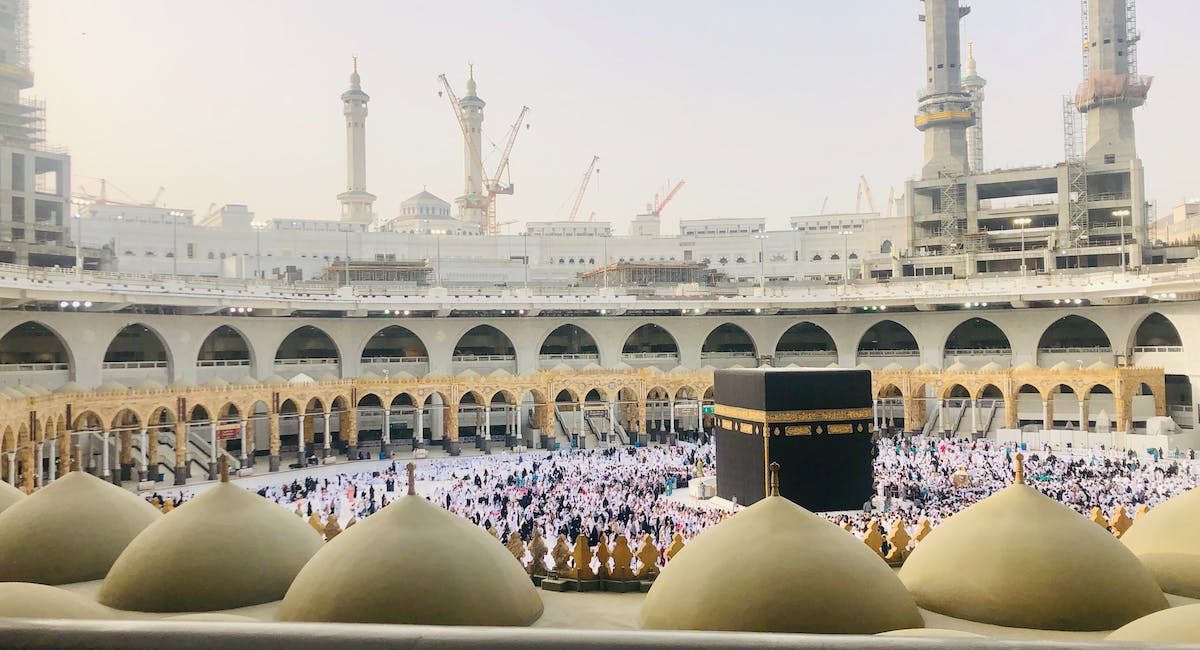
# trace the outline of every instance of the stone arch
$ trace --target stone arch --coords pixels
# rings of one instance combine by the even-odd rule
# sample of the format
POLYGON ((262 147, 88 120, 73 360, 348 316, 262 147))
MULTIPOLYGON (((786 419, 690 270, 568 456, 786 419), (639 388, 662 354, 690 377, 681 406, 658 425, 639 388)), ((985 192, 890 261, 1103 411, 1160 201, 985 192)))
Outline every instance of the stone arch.
POLYGON ((360 358, 363 363, 384 359, 410 360, 423 358, 428 359, 428 349, 423 340, 409 328, 393 324, 379 329, 369 336, 360 346, 360 358))
POLYGON ((141 420, 137 412, 131 408, 122 408, 113 417, 109 431, 114 431, 118 429, 126 429, 131 427, 140 428, 141 424, 141 420))
POLYGON ((209 407, 201 403, 196 403, 191 406, 188 413, 188 423, 201 422, 207 422, 212 421, 214 413, 209 407))
POLYGON ((980 387, 974 394, 975 399, 988 400, 986 399, 999 400, 1003 400, 1005 396, 1001 388, 994 384, 988 383, 980 387))
POLYGON ((276 350, 274 359, 276 363, 297 360, 303 360, 311 363, 315 360, 328 360, 339 364, 341 360, 341 353, 332 337, 322 329, 313 325, 303 325, 292 330, 280 343, 276 350))
POLYGON ((40 321, 30 320, 19 324, 9 329, 0 339, 0 365, 33 364, 65 364, 70 372, 75 368, 73 353, 65 338, 54 329, 40 321))
POLYGON ((984 350, 993 351, 997 354, 1011 354, 1012 348, 1009 338, 1005 332, 991 320, 979 317, 972 317, 961 322, 950 332, 943 344, 942 348, 944 356, 950 356, 964 352, 975 353, 984 350))
POLYGON ((674 354, 678 359, 679 349, 676 337, 669 332, 665 327, 656 323, 645 323, 633 329, 625 336, 622 351, 622 356, 644 354, 674 354))
POLYGON ((137 322, 125 326, 114 335, 106 349, 103 363, 157 363, 166 365, 170 377, 173 366, 170 349, 164 337, 155 329, 143 323, 137 322))
POLYGON ((1100 348, 1111 349, 1111 342, 1108 336, 1102 328, 1092 320, 1075 314, 1071 314, 1058 319, 1044 330, 1038 342, 1038 351, 1052 351, 1074 349, 1089 349, 1100 348))
POLYGON ((554 404, 575 404, 579 402, 579 394, 568 386, 567 388, 563 388, 555 393, 554 404))
POLYGON ((383 409, 383 400, 376 392, 364 392, 359 397, 358 402, 356 405, 357 408, 374 408, 383 409))
POLYGON ((884 399, 887 398, 902 398, 904 395, 902 389, 897 385, 893 383, 888 383, 880 385, 880 386, 876 394, 878 398, 884 399))
POLYGON ((235 419, 241 420, 241 410, 236 403, 229 401, 222 405, 217 411, 217 418, 221 421, 235 419))
POLYGON ((235 365, 245 365, 253 367, 255 362, 254 353, 249 338, 235 326, 228 324, 223 324, 210 331, 203 341, 197 354, 197 365, 235 365))
POLYGON ((858 356, 872 356, 872 353, 889 353, 894 352, 919 353, 919 346, 916 339, 909 329, 895 321, 885 319, 874 324, 860 337, 857 348, 858 356))
POLYGON ((826 329, 809 321, 804 321, 791 326, 781 335, 774 348, 776 357, 813 355, 815 353, 822 353, 836 357, 838 353, 836 342, 826 329))
POLYGON ((544 338, 539 348, 539 358, 560 359, 567 358, 571 359, 588 358, 599 359, 599 347, 593 335, 585 329, 575 324, 567 323, 557 327, 544 338))
POLYGON ((1182 347, 1183 343, 1177 328, 1170 319, 1158 312, 1153 312, 1144 317, 1133 331, 1131 336, 1130 345, 1135 351, 1139 348, 1182 347))
POLYGON ((71 428, 74 431, 88 430, 103 431, 107 431, 105 424, 105 420, 96 412, 89 409, 81 412, 75 415, 71 428))
POLYGON ((730 355, 740 357, 756 358, 758 354, 753 338, 744 328, 736 324, 727 322, 717 326, 710 331, 704 340, 701 350, 701 358, 722 355, 730 355))
POLYGON ((1082 394, 1089 398, 1094 394, 1104 394, 1111 395, 1115 394, 1114 390, 1108 384, 1100 382, 1102 383, 1095 383, 1087 387, 1086 389, 1082 394))
POLYGON ((460 336, 454 347, 453 356, 454 360, 468 360, 475 357, 501 356, 515 358, 516 349, 510 337, 499 329, 491 325, 483 324, 472 328, 460 336))
POLYGON ((964 385, 960 383, 951 383, 944 387, 940 396, 943 399, 971 399, 972 392, 964 385))

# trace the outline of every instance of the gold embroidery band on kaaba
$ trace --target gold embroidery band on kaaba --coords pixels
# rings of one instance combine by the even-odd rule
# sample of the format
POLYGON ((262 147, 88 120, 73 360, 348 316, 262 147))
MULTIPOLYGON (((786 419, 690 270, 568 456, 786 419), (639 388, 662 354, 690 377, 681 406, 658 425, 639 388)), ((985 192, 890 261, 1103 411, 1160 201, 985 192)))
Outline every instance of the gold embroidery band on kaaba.
POLYGON ((767 411, 720 405, 715 405, 714 410, 715 415, 746 421, 768 424, 818 423, 822 422, 872 419, 874 415, 873 409, 869 407, 842 409, 823 409, 780 411, 767 411))

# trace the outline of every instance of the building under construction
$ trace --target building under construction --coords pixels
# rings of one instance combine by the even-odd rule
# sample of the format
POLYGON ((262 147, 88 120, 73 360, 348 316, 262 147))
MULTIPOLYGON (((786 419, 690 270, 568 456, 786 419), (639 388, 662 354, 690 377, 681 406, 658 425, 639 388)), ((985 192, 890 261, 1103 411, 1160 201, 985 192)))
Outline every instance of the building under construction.
POLYGON ((1053 166, 985 171, 982 122, 983 86, 972 51, 963 67, 960 56, 960 23, 971 11, 956 0, 925 0, 924 22, 927 42, 926 88, 919 104, 915 125, 926 137, 922 178, 906 184, 909 254, 903 261, 903 275, 972 275, 977 273, 1083 267, 1140 265, 1146 238, 1147 208, 1142 163, 1136 152, 1133 110, 1145 102, 1152 79, 1137 73, 1137 34, 1135 0, 1082 0, 1082 49, 1084 53, 1084 82, 1063 103, 1064 159, 1053 166))
POLYGON ((694 284, 710 286, 723 279, 723 274, 703 263, 683 262, 620 262, 596 268, 579 274, 580 283, 586 286, 646 286, 658 284, 694 284))

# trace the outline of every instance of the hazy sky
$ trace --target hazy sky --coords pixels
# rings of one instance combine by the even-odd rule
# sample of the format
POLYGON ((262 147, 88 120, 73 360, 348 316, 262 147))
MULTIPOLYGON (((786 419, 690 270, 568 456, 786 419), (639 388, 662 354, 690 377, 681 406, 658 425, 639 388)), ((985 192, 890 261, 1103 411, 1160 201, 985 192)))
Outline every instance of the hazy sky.
MULTIPOLYGON (((97 193, 100 176, 144 202, 162 185, 169 205, 205 211, 210 204, 246 203, 262 218, 336 218, 345 178, 345 132, 339 96, 347 87, 352 54, 358 54, 364 90, 372 96, 368 121, 368 185, 381 217, 395 216, 400 202, 425 187, 450 202, 463 191, 461 133, 435 76, 447 72, 460 94, 471 61, 486 109, 485 136, 499 144, 522 105, 531 106, 531 128, 520 136, 510 162, 517 194, 498 198, 501 221, 564 219, 591 155, 601 156, 600 171, 579 212, 624 226, 669 179, 685 178, 688 184, 663 216, 668 233, 680 218, 766 217, 777 227, 790 215, 816 213, 827 195, 830 210, 853 211, 858 175, 867 175, 881 208, 890 189, 920 171, 923 138, 911 125, 924 68, 924 32, 917 0, 707 2, 690 0, 436 2, 293 0, 34 0, 31 19, 36 95, 47 101, 48 140, 71 149, 75 188, 97 193)), ((988 168, 1054 163, 1063 157, 1061 98, 1081 81, 1078 0, 977 0, 964 23, 964 41, 974 41, 981 75, 988 79, 985 158, 988 168)), ((1150 100, 1138 113, 1139 150, 1147 168, 1148 191, 1162 213, 1200 190, 1200 50, 1193 41, 1200 7, 1196 0, 1144 0, 1139 8, 1141 72, 1157 76, 1150 100)))

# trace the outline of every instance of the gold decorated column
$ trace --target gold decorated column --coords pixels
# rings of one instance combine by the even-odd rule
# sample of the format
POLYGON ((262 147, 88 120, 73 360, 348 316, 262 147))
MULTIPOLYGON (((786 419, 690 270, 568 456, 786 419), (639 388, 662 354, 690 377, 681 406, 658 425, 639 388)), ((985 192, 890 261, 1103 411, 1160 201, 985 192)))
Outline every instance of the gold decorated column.
POLYGON ((269 427, 269 452, 271 456, 278 457, 280 454, 280 425, 278 413, 273 412, 268 415, 269 427))

